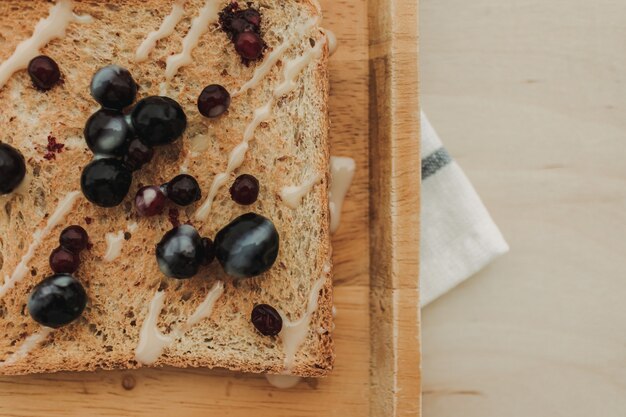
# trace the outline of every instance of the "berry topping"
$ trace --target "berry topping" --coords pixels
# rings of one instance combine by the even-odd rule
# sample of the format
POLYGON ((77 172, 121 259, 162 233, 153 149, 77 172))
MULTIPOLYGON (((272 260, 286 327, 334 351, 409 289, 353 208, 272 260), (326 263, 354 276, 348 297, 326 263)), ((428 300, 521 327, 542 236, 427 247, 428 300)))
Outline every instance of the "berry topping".
POLYGON ((84 129, 84 134, 88 147, 96 154, 101 154, 111 156, 122 156, 126 153, 128 146, 129 129, 122 113, 113 110, 101 109, 92 115, 88 120, 84 129))
POLYGON ((258 30, 260 26, 261 18, 260 14, 257 10, 250 8, 246 9, 239 12, 238 12, 246 21, 252 25, 258 30))
POLYGON ((138 139, 134 139, 130 141, 127 151, 123 158, 123 161, 126 166, 133 171, 137 171, 144 165, 148 163, 152 160, 154 154, 153 150, 138 139))
POLYGON ((256 276, 270 269, 277 257, 279 248, 279 235, 273 223, 268 219, 255 213, 247 213, 237 218, 230 223, 217 233, 215 240, 216 257, 228 275, 238 278, 247 278, 256 276))
POLYGON ((49 258, 49 263, 52 270, 56 273, 72 273, 78 269, 80 262, 79 254, 63 247, 59 247, 53 250, 49 258))
POLYGON ((14 191, 20 184, 23 180, 26 174, 26 169, 25 160, 22 154, 16 149, 9 145, 4 143, 0 143, 0 195, 8 194, 14 191))
POLYGON ((274 336, 280 333, 283 324, 281 315, 272 306, 265 304, 259 304, 261 305, 256 305, 252 311, 251 320, 256 329, 262 334, 266 336, 274 336))
POLYGON ((203 255, 202 262, 201 260, 201 265, 206 266, 212 263, 215 257, 215 250, 213 242, 211 239, 205 237, 201 239, 203 255))
POLYGON ((81 178, 81 184, 82 192, 88 200, 97 205, 103 207, 111 207, 119 205, 127 194, 130 188, 132 181, 132 174, 130 170, 124 166, 122 162, 116 159, 108 158, 91 161, 83 170, 81 178))
POLYGON ((44 55, 33 58, 29 63, 28 68, 28 72, 34 85, 39 89, 45 91, 49 90, 55 86, 60 80, 60 71, 56 62, 51 58, 44 55))
POLYGON ((30 295, 28 302, 28 309, 29 313, 34 320, 44 326, 54 328, 58 328, 70 323, 79 317, 85 308, 87 301, 87 296, 85 290, 79 281, 71 275, 67 274, 56 274, 45 279, 36 286, 30 295))
POLYGON ((234 42, 237 53, 246 60, 252 61, 259 59, 262 55, 265 46, 263 41, 258 33, 252 32, 243 32, 236 35, 234 42))
POLYGON ((166 276, 181 279, 191 278, 197 273, 204 257, 204 251, 200 236, 194 227, 184 224, 173 229, 166 233, 162 239, 157 245, 156 250, 157 261, 160 269, 166 276))
POLYGON ((97 71, 93 77, 91 83, 91 94, 97 102, 106 108, 112 109, 121 110, 130 105, 134 102, 137 91, 137 85, 128 70, 122 67, 115 65, 110 65, 97 71))
MULTIPOLYGON (((64 229, 61 233, 59 241, 61 246, 75 253, 78 253, 83 250, 86 249, 89 243, 88 239, 88 235, 84 228, 75 224, 64 229)), ((91 222, 89 220, 88 224, 91 222)))
POLYGON ((230 189, 231 198, 240 205, 248 205, 252 204, 257 200, 259 192, 259 182, 254 176, 247 174, 242 174, 236 178, 230 189))
POLYGON ((174 100, 168 97, 152 96, 139 101, 133 110, 131 118, 133 127, 136 133, 143 142, 149 146, 154 146, 172 143, 182 135, 186 127, 187 121, 186 116, 181 106, 174 100))
POLYGON ((140 216, 154 216, 162 213, 166 202, 166 197, 158 186, 147 186, 139 189, 135 198, 135 204, 137 212, 140 216))
POLYGON ((182 174, 177 176, 164 186, 167 197, 175 203, 181 206, 186 206, 198 201, 201 197, 201 190, 196 178, 186 174, 182 174))
POLYGON ((199 111, 203 116, 211 118, 217 117, 223 114, 229 107, 231 98, 229 93, 222 85, 213 84, 204 88, 199 97, 197 104, 199 111))

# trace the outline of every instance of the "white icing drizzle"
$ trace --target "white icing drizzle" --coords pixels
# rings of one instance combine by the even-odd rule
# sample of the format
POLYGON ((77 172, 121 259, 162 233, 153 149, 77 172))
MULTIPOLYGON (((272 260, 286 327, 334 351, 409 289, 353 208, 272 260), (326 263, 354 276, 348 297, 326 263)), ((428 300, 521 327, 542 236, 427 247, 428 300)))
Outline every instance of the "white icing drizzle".
POLYGON ((18 44, 12 55, 5 61, 0 64, 0 89, 4 86, 11 76, 16 72, 20 70, 26 69, 30 60, 40 54, 40 50, 52 40, 58 38, 64 38, 67 27, 71 22, 88 23, 92 21, 91 16, 78 16, 73 13, 74 2, 71 0, 59 0, 56 4, 50 8, 49 15, 45 19, 41 19, 36 25, 32 36, 18 44))
POLYGON ((46 226, 38 230, 33 233, 33 239, 27 251, 24 255, 11 276, 5 276, 5 281, 0 287, 0 299, 12 288, 25 277, 28 272, 28 264, 35 254, 36 250, 42 242, 45 237, 59 224, 63 221, 74 205, 81 193, 78 191, 74 191, 67 194, 58 204, 55 210, 48 220, 46 226))
POLYGON ((127 225, 127 229, 130 233, 134 233, 138 228, 138 226, 137 222, 132 222, 127 225))
POLYGON ((310 178, 300 185, 294 186, 287 186, 282 188, 280 192, 280 197, 283 202, 289 207, 294 209, 299 206, 304 196, 310 192, 314 185, 318 183, 322 178, 320 174, 317 174, 310 178))
POLYGON ((156 45, 158 41, 167 37, 173 33, 178 23, 180 22, 184 15, 184 1, 180 0, 173 4, 173 6, 169 15, 164 18, 158 30, 150 32, 138 48, 135 55, 135 62, 142 62, 148 59, 149 55, 156 45))
POLYGON ((201 36, 208 30, 208 25, 217 20, 218 16, 219 4, 218 0, 207 0, 197 16, 193 20, 189 31, 182 41, 182 52, 168 57, 166 61, 166 66, 165 75, 167 80, 171 80, 176 75, 180 68, 193 62, 191 54, 197 45, 201 36))
POLYGON ((111 262, 120 256, 122 248, 124 241, 124 231, 119 231, 116 233, 106 233, 105 238, 107 244, 107 248, 103 259, 106 262, 111 262))
POLYGON ((167 96, 168 94, 168 86, 167 82, 161 82, 159 85, 159 95, 162 96, 167 96))
POLYGON ((266 378, 270 385, 280 389, 287 389, 295 387, 302 379, 301 377, 289 375, 276 375, 266 374, 266 378))
POLYGON ((325 40, 320 40, 315 46, 309 49, 300 56, 286 62, 283 74, 283 82, 274 89, 272 96, 265 104, 254 111, 252 120, 245 129, 242 141, 230 152, 228 166, 226 171, 218 174, 214 178, 207 196, 205 200, 195 213, 195 219, 199 221, 204 221, 209 215, 214 198, 221 187, 226 184, 231 173, 239 167, 243 163, 246 154, 249 147, 248 143, 252 139, 257 128, 261 123, 267 120, 271 117, 274 103, 277 98, 289 93, 295 89, 297 85, 295 81, 299 74, 313 59, 321 56, 322 50, 325 40))
POLYGON ((13 364, 27 356, 38 344, 45 340, 48 336, 54 329, 42 326, 38 331, 27 337, 17 350, 7 358, 4 362, 0 363, 0 367, 8 366, 13 364))
POLYGON ((338 47, 337 39, 335 33, 332 31, 328 29, 324 29, 324 32, 327 38, 329 53, 329 55, 333 55, 336 51, 338 47))
POLYGON ((187 330, 202 320, 210 316, 213 310, 215 303, 224 292, 224 283, 218 280, 209 291, 202 303, 198 306, 194 312, 187 320, 184 325, 175 327, 167 336, 159 331, 157 323, 158 318, 163 307, 165 291, 157 291, 150 304, 148 314, 143 323, 141 328, 139 341, 135 351, 135 359, 139 362, 148 365, 150 365, 157 361, 162 354, 165 348, 169 347, 176 339, 184 335, 187 330))
POLYGON ((355 172, 355 163, 354 159, 347 157, 341 157, 331 156, 330 161, 330 169, 331 175, 329 195, 330 225, 330 232, 335 233, 340 225, 341 211, 345 197, 350 186, 355 172))
MULTIPOLYGON (((238 90, 231 94, 232 98, 244 93, 244 92, 257 86, 261 80, 265 77, 284 54, 293 44, 298 37, 294 36, 286 40, 271 51, 260 65, 256 68, 252 78, 242 85, 238 90)), ((296 33, 302 35, 309 33, 307 32, 319 22, 319 17, 309 19, 304 23, 297 26, 296 33)))
POLYGON ((291 322, 283 313, 279 312, 283 321, 283 327, 279 335, 283 343, 283 350, 285 355, 284 362, 284 368, 286 372, 290 371, 293 365, 297 351, 306 338, 308 333, 311 319, 313 314, 317 309, 320 292, 325 283, 325 278, 320 278, 314 284, 310 292, 306 310, 300 319, 291 322))

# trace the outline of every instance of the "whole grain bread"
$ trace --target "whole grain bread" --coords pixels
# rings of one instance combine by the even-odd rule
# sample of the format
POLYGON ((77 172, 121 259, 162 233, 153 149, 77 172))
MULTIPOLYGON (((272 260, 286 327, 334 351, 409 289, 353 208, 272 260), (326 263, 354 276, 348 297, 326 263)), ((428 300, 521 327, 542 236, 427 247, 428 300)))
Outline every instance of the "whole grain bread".
MULTIPOLYGON (((182 68, 169 84, 168 95, 183 105, 189 124, 182 140, 157 150, 152 162, 135 174, 131 191, 120 207, 103 209, 81 197, 67 217, 45 237, 28 266, 30 273, 0 300, 0 374, 14 374, 140 367, 134 357, 141 327, 158 287, 166 292, 164 306, 157 324, 164 334, 189 317, 218 279, 226 285, 210 317, 201 321, 166 349, 154 366, 218 367, 247 372, 283 373, 284 353, 281 338, 263 336, 249 323, 253 305, 265 302, 278 308, 293 321, 302 316, 315 280, 326 279, 305 342, 301 345, 290 373, 303 376, 324 376, 331 370, 334 358, 331 333, 332 317, 331 256, 328 203, 328 162, 329 158, 327 104, 328 97, 327 48, 298 75, 296 90, 276 100, 272 117, 258 127, 243 165, 230 176, 230 181, 218 193, 207 221, 199 222, 192 216, 201 202, 178 210, 179 222, 191 222, 205 236, 212 237, 222 227, 244 212, 253 211, 272 219, 281 235, 279 257, 270 271, 255 279, 236 281, 226 276, 216 262, 189 281, 168 279, 159 271, 154 254, 155 245, 172 226, 175 210, 158 217, 143 218, 136 216, 132 199, 141 185, 162 184, 181 172, 181 163, 188 157, 188 172, 198 179, 205 197, 215 175, 226 169, 228 153, 239 143, 255 109, 268 101, 275 86, 282 81, 282 64, 324 39, 324 33, 317 25, 302 37, 295 27, 320 12, 310 0, 262 0, 249 3, 262 12, 262 34, 268 46, 266 55, 290 35, 298 38, 258 86, 233 99, 227 114, 211 121, 199 115, 195 104, 202 87, 217 82, 232 92, 252 77, 258 62, 245 67, 218 23, 212 23, 193 52, 193 62, 182 68), (51 272, 47 257, 58 244, 60 230, 74 223, 87 229, 93 247, 81 254, 81 265, 76 275, 86 288, 90 300, 80 320, 53 332, 22 359, 2 365, 40 326, 31 319, 25 307, 30 290, 51 272), (257 177, 261 185, 259 199, 253 206, 241 206, 232 201, 227 190, 235 176, 247 172, 257 177), (279 198, 281 187, 301 184, 317 172, 323 177, 295 210, 286 206, 279 198), (103 261, 106 233, 126 231, 121 256, 109 263, 103 261), (196 157, 190 157, 191 138, 198 134, 209 134, 208 147, 196 157), (137 229, 129 233, 128 223, 137 222, 137 229)), ((96 70, 112 63, 128 68, 139 85, 138 98, 159 94, 167 57, 180 51, 181 43, 205 0, 187 0, 185 14, 172 35, 159 41, 146 62, 135 63, 134 52, 149 32, 157 29, 174 4, 171 0, 109 0, 105 1, 75 1, 74 12, 93 16, 92 24, 70 23, 64 38, 53 40, 40 51, 56 60, 60 67, 64 83, 45 93, 34 88, 25 70, 16 72, 0 91, 0 140, 18 148, 26 158, 31 179, 23 193, 3 198, 0 204, 0 276, 11 275, 25 253, 36 230, 44 225, 61 198, 79 188, 80 170, 93 158, 81 134, 86 120, 99 107, 89 94, 89 81, 96 70), (65 145, 58 153, 46 149, 49 140, 65 145)), ((37 22, 47 16, 52 3, 41 0, 4 0, 0 2, 0 63, 10 56, 19 42, 30 37, 37 22)))

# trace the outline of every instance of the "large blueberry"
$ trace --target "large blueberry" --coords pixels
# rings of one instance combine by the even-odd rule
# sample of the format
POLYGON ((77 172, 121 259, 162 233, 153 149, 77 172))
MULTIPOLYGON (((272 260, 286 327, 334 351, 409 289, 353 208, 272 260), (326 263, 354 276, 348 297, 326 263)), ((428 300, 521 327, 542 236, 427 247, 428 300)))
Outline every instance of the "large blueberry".
POLYGON ((70 274, 65 274, 61 273, 50 276, 35 286, 28 300, 28 309, 29 313, 34 320, 44 326, 54 328, 58 328, 70 323, 76 319, 82 314, 87 302, 87 296, 85 290, 80 282, 70 274))
POLYGON ((186 128, 187 122, 186 116, 181 106, 174 100, 168 97, 152 96, 144 99, 138 102, 132 112, 131 118, 133 127, 135 132, 144 143, 149 146, 155 146, 168 144, 173 142, 181 136, 186 128))
POLYGON ((121 161, 111 158, 105 158, 92 161, 83 170, 81 178, 81 188, 83 193, 88 200, 97 205, 103 207, 111 207, 119 205, 123 200, 129 191, 132 181, 132 173, 121 161))
POLYGON ((247 278, 256 276, 270 269, 277 258, 279 247, 279 235, 273 223, 268 219, 255 213, 247 213, 237 218, 230 223, 217 233, 214 244, 217 258, 227 274, 239 278, 247 278))

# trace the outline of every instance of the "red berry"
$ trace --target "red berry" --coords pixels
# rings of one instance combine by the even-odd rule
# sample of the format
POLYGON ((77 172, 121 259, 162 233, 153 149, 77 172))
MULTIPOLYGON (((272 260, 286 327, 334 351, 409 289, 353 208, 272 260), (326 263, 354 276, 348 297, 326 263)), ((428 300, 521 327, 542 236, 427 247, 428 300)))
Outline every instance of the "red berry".
POLYGON ((197 104, 199 111, 203 116, 211 118, 217 117, 223 114, 229 107, 231 99, 230 95, 224 87, 215 83, 204 88, 198 99, 197 104))
POLYGON ((159 187, 155 186, 147 186, 139 189, 135 198, 135 204, 138 214, 142 216, 154 216, 162 213, 166 202, 166 197, 159 187))
POLYGON ((251 317, 251 320, 256 329, 265 336, 274 336, 281 332, 282 326, 282 319, 279 313, 272 306, 265 304, 261 304, 254 307, 251 317))
POLYGON ((80 261, 78 253, 73 252, 63 247, 59 247, 53 250, 49 258, 50 266, 55 273, 72 273, 76 271, 79 267, 80 261))
POLYGON ((80 226, 76 225, 72 225, 64 229, 61 233, 59 241, 62 247, 77 254, 88 246, 88 235, 86 231, 80 226))
POLYGON ((260 58, 262 54, 264 48, 264 44, 262 40, 258 34, 254 32, 241 32, 235 39, 235 48, 240 56, 247 60, 256 60, 260 58))
POLYGON ((35 86, 41 90, 46 91, 54 87, 60 80, 60 71, 56 62, 51 58, 44 55, 35 57, 31 60, 28 66, 28 72, 35 86))
POLYGON ((254 176, 247 174, 242 174, 236 178, 230 189, 231 198, 240 205, 248 205, 252 204, 257 200, 259 192, 259 182, 254 176))

